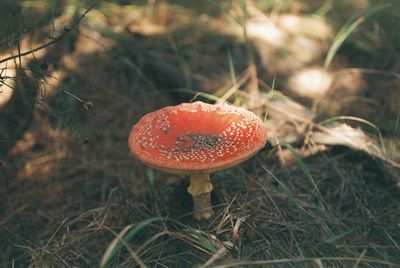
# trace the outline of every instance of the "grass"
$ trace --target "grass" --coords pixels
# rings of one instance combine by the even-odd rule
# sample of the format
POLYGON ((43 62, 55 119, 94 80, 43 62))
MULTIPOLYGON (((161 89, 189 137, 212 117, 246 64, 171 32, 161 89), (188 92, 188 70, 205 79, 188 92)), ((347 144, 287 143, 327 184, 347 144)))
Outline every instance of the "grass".
MULTIPOLYGON (((285 81, 293 74, 311 64, 321 66, 328 61, 330 68, 336 71, 354 67, 344 47, 350 34, 354 40, 368 27, 370 20, 360 23, 359 18, 378 18, 386 5, 371 5, 362 15, 335 22, 345 24, 315 61, 277 73, 268 72, 280 69, 263 65, 260 49, 250 35, 243 38, 244 24, 234 18, 251 20, 254 7, 273 16, 278 30, 293 37, 295 32, 287 33, 279 25, 279 17, 285 12, 307 17, 317 13, 329 21, 342 12, 329 3, 297 9, 300 1, 245 1, 220 4, 210 1, 191 7, 179 0, 160 3, 138 2, 123 7, 123 1, 109 1, 101 4, 89 14, 71 39, 64 39, 43 54, 30 59, 26 67, 46 62, 49 68, 39 76, 27 72, 29 82, 39 80, 50 88, 43 97, 38 94, 31 124, 17 135, 0 137, 0 141, 11 145, 0 161, 0 267, 315 267, 400 267, 400 196, 396 180, 398 170, 366 153, 335 145, 304 159, 299 153, 313 144, 303 143, 312 125, 307 117, 302 122, 300 112, 290 119, 268 108, 272 102, 296 101, 298 105, 305 103, 302 98, 285 91, 285 81), (225 101, 249 107, 259 111, 269 129, 270 144, 255 157, 239 166, 212 175, 214 189, 212 197, 217 216, 207 222, 198 222, 192 219, 192 205, 185 178, 150 169, 131 158, 127 143, 127 137, 132 125, 145 113, 166 105, 199 99, 216 102, 225 101), (245 90, 250 80, 258 82, 258 108, 249 105, 255 98, 245 90), (278 146, 294 155, 294 165, 284 165, 280 162, 278 146), (51 80, 56 71, 63 74, 58 82, 51 80), (252 63, 257 68, 256 76, 247 69, 252 63)), ((375 94, 382 88, 368 87, 355 93, 382 104, 377 111, 384 110, 385 118, 379 112, 370 117, 367 109, 363 118, 339 112, 348 109, 347 103, 340 103, 341 110, 327 114, 314 114, 314 122, 326 122, 326 118, 351 119, 353 124, 367 125, 374 130, 369 133, 383 144, 390 144, 387 155, 397 162, 399 111, 383 102, 396 98, 398 71, 396 65, 374 72, 374 78, 386 89, 384 99, 375 94), (393 122, 388 131, 380 127, 389 121, 393 122)), ((43 28, 51 6, 44 5, 43 15, 31 24, 45 41, 52 29, 43 28)), ((53 6, 55 18, 63 13, 63 5, 53 6)), ((372 70, 380 64, 372 59, 364 63, 372 70)), ((0 121, 0 134, 13 129, 0 121)), ((22 15, 31 2, 21 1, 22 15)), ((328 109, 333 96, 326 95, 328 109)), ((381 40, 382 49, 389 44, 381 40)), ((269 50, 274 51, 274 46, 265 45, 269 50)), ((15 112, 15 122, 21 120, 15 112)), ((341 84, 348 87, 353 81, 341 84)))
MULTIPOLYGON (((227 192, 218 192, 217 199, 225 212, 220 214, 210 223, 195 224, 189 215, 181 217, 190 211, 190 205, 184 206, 185 202, 170 207, 175 201, 173 196, 159 197, 146 193, 134 199, 129 193, 117 202, 109 200, 106 207, 94 210, 67 221, 63 229, 70 230, 68 236, 60 233, 55 241, 50 241, 46 247, 34 252, 47 261, 54 251, 70 264, 69 248, 91 248, 100 241, 105 241, 104 246, 114 249, 115 245, 105 231, 110 228, 118 231, 124 239, 146 265, 176 265, 182 267, 188 264, 204 263, 223 247, 228 249, 224 257, 225 262, 233 262, 232 266, 241 265, 245 263, 262 264, 285 263, 291 266, 299 262, 312 262, 314 258, 319 258, 327 265, 342 265, 356 262, 365 246, 358 246, 365 239, 376 239, 377 232, 384 233, 387 227, 392 234, 396 216, 389 216, 385 212, 374 211, 377 205, 385 200, 394 198, 393 190, 387 189, 369 201, 373 193, 378 191, 376 185, 368 185, 364 182, 358 181, 345 186, 344 192, 352 191, 347 201, 352 198, 367 206, 339 207, 334 201, 344 193, 322 193, 327 199, 328 204, 335 210, 336 216, 326 213, 324 207, 316 207, 313 201, 313 191, 308 188, 300 192, 291 185, 293 182, 287 181, 288 185, 283 187, 283 181, 274 186, 273 181, 264 179, 274 175, 269 172, 258 173, 257 181, 250 180, 251 192, 236 182, 236 187, 223 187, 236 178, 223 175, 222 182, 216 181, 218 188, 227 190, 227 192), (381 230, 379 224, 381 217, 387 217, 381 230), (357 189, 352 189, 355 184, 361 184, 357 189), (229 205, 222 200, 233 200, 229 205), (151 203, 164 202, 164 206, 151 203), (162 217, 150 218, 158 213, 162 217), (236 226, 239 219, 243 219, 240 225, 236 226), (173 220, 178 217, 180 222, 173 220), (147 204, 142 201, 147 200, 147 204)), ((374 246, 367 247, 368 255, 360 259, 366 266, 387 265, 396 261, 396 257, 390 261, 381 257, 384 250, 393 255, 397 250, 394 245, 391 253, 388 247, 374 246)), ((110 259, 110 266, 129 266, 134 255, 129 251, 118 248, 110 259)), ((82 251, 79 257, 80 262, 89 266, 95 263, 85 262, 88 252, 82 251)), ((173 194, 185 195, 184 188, 179 186, 173 194)), ((302 176, 302 170, 292 170, 294 176, 302 176)), ((330 170, 329 165, 319 171, 325 172, 330 170)), ((112 250, 105 250, 104 256, 112 250)), ((334 178, 326 183, 334 183, 334 178)), ((327 189, 325 183, 320 188, 327 189)), ((337 192, 337 189, 330 189, 331 192, 337 192)), ((280 175, 278 181, 285 177, 280 175)), ((245 172, 239 169, 238 173, 245 172)))
POLYGON ((332 43, 331 47, 329 49, 324 62, 324 67, 327 68, 331 65, 333 59, 337 52, 344 42, 364 21, 368 19, 375 14, 385 9, 390 8, 390 4, 382 4, 374 7, 365 11, 361 14, 352 18, 344 24, 337 34, 332 43))

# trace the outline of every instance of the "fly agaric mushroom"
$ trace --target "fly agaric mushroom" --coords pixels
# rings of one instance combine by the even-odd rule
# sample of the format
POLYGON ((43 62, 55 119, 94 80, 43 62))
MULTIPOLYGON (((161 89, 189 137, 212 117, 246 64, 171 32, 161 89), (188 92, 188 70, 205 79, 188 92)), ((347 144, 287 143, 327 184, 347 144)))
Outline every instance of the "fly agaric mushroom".
POLYGON ((147 114, 140 119, 138 123, 133 126, 128 141, 131 153, 145 164, 154 168, 174 174, 190 174, 190 185, 187 191, 193 196, 194 216, 197 220, 210 218, 214 213, 211 206, 211 198, 210 194, 213 188, 208 174, 234 166, 248 159, 264 147, 267 139, 266 129, 262 121, 254 114, 242 108, 223 104, 212 105, 198 101, 193 103, 185 103, 175 106, 170 106, 147 114))

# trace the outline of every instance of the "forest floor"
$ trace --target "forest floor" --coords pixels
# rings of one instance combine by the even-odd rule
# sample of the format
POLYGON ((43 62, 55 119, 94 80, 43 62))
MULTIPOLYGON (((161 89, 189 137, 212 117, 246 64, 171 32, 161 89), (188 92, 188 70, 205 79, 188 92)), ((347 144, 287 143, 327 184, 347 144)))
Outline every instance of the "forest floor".
POLYGON ((400 10, 397 0, 389 1, 284 1, 178 1, 100 1, 91 7, 92 1, 50 0, 35 1, 20 0, 0 2, 0 267, 189 267, 400 267, 400 32, 397 28, 400 10), (226 102, 249 109, 264 119, 269 138, 267 146, 253 158, 238 166, 211 175, 214 187, 212 200, 216 214, 210 221, 195 221, 192 217, 192 200, 187 192, 188 180, 184 176, 172 175, 148 168, 131 156, 127 141, 132 126, 144 114, 162 107, 196 100, 226 102), (49 42, 55 42, 36 51, 31 50, 49 42), (26 51, 32 51, 23 56, 17 55, 26 51))

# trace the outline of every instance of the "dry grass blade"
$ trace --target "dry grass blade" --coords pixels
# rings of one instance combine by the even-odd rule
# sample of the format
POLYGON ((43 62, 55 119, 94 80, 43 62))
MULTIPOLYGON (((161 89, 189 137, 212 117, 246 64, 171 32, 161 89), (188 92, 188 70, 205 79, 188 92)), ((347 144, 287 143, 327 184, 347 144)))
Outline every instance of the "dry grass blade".
POLYGON ((358 258, 356 262, 353 266, 353 268, 358 268, 359 265, 365 255, 367 251, 368 250, 364 249, 358 258))
POLYGON ((214 253, 212 257, 205 263, 201 266, 200 267, 200 268, 204 268, 209 267, 216 261, 225 255, 228 251, 225 247, 221 247, 218 251, 214 253))
POLYGON ((322 262, 321 259, 318 258, 314 259, 311 263, 311 267, 314 268, 325 268, 325 267, 322 262))
MULTIPOLYGON (((231 267, 254 266, 263 266, 281 264, 307 263, 314 262, 315 258, 297 258, 292 259, 282 259, 272 260, 250 261, 242 261, 233 263, 214 266, 214 268, 227 268, 231 267)), ((361 262, 381 265, 380 268, 383 265, 391 267, 399 267, 394 263, 388 262, 367 258, 363 258, 361 262)), ((318 258, 321 262, 323 261, 338 260, 351 262, 354 261, 359 261, 359 258, 341 257, 322 257, 318 258)))
MULTIPOLYGON (((239 90, 247 81, 251 76, 249 68, 243 72, 240 76, 238 80, 234 82, 234 83, 219 99, 216 103, 221 103, 225 102, 239 90)), ((219 91, 225 90, 224 88, 219 91)))

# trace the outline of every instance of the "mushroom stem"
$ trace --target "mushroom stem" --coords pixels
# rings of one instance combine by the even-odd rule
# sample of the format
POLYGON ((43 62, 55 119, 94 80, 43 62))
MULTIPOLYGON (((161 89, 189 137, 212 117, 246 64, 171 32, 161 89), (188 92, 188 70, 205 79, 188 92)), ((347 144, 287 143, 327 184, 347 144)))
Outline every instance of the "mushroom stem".
POLYGON ((211 196, 210 194, 213 188, 211 183, 209 174, 191 174, 191 182, 188 188, 188 192, 192 195, 193 200, 193 204, 194 218, 198 220, 205 219, 209 219, 214 213, 211 203, 211 196))

